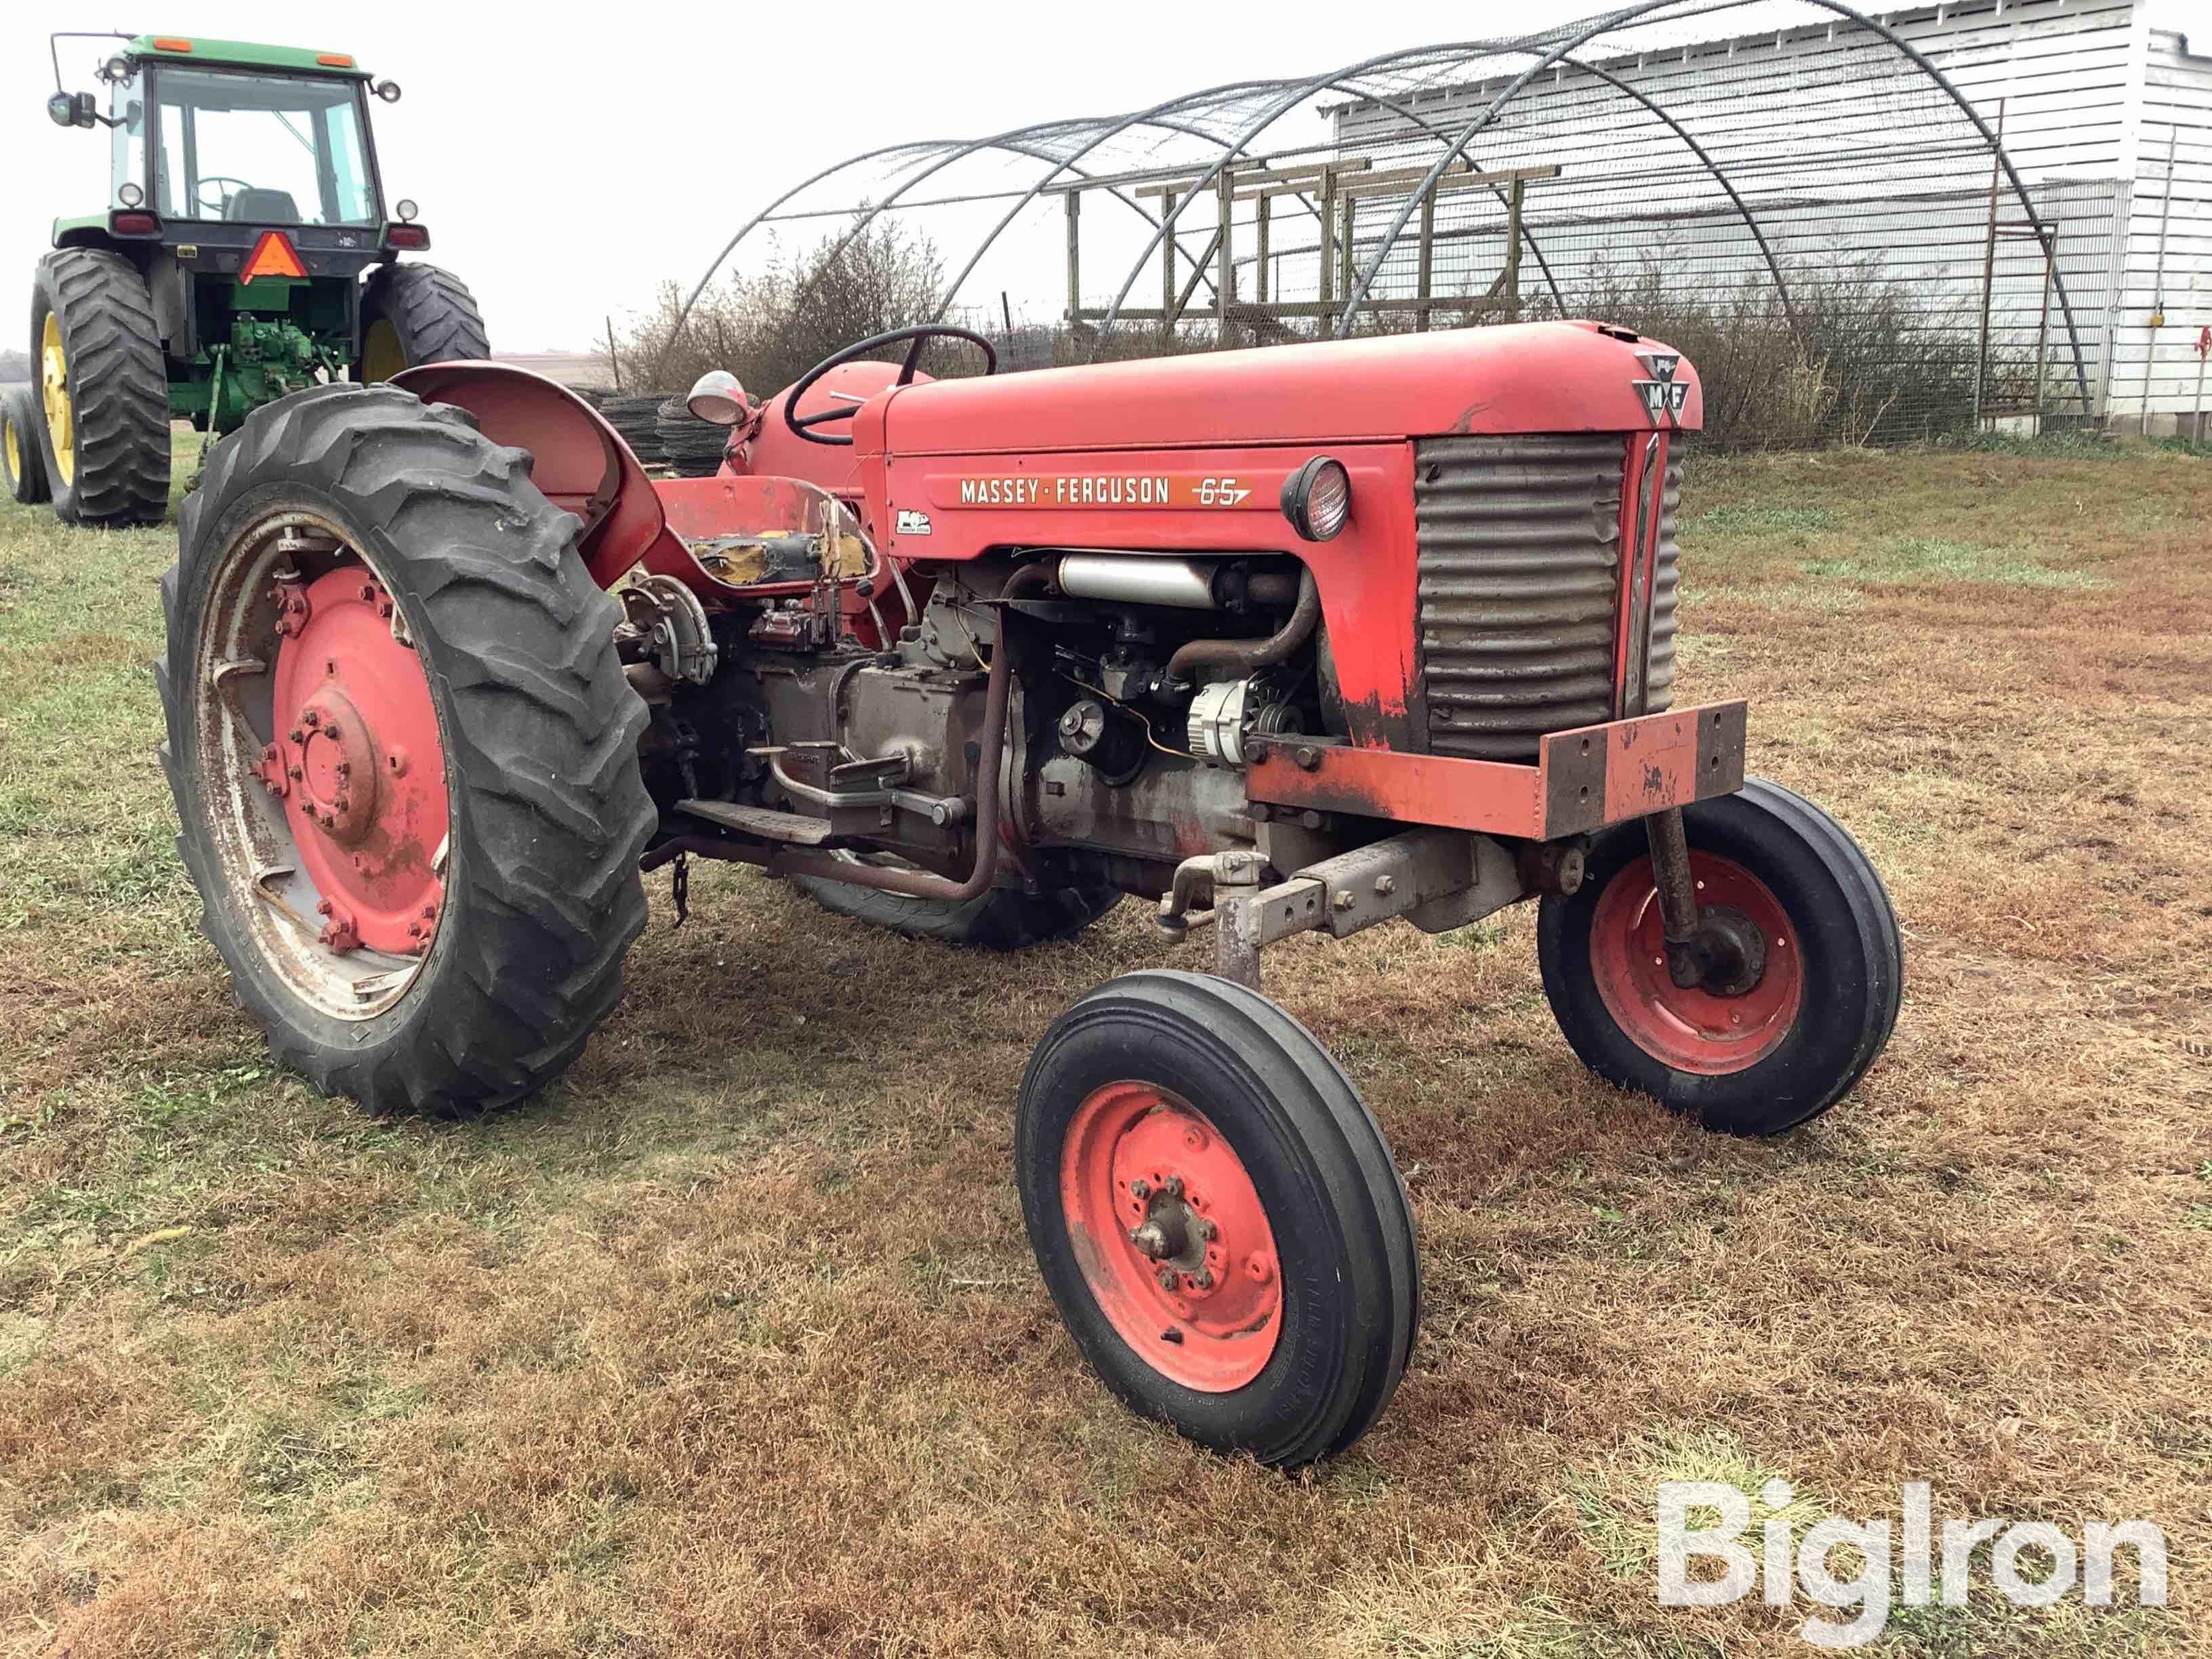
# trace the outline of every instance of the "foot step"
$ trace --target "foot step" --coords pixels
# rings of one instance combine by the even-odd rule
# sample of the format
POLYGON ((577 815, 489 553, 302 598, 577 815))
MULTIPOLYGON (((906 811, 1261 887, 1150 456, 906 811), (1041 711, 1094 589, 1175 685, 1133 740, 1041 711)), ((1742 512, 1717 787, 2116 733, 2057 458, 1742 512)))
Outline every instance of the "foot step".
POLYGON ((702 799, 687 799, 678 802, 678 811, 755 838, 805 847, 821 847, 831 840, 836 833, 830 823, 823 819, 760 807, 702 799))

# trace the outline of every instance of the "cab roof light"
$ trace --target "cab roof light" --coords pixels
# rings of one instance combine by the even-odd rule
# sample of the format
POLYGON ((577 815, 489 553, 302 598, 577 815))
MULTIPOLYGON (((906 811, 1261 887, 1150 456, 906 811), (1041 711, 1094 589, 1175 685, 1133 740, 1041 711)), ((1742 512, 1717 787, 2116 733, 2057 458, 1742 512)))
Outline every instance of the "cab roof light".
POLYGON ((189 53, 193 51, 193 42, 189 39, 176 37, 154 37, 151 45, 155 51, 189 53))
POLYGON ((350 55, 337 53, 319 53, 316 60, 319 65, 349 69, 355 67, 355 60, 350 55))

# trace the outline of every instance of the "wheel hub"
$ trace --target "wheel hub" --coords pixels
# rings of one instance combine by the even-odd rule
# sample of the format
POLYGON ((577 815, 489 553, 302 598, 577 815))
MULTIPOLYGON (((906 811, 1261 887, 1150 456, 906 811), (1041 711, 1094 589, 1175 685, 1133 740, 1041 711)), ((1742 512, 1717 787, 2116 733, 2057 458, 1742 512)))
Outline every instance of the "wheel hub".
POLYGON ((267 594, 278 616, 273 712, 276 734, 255 769, 264 785, 283 804, 301 862, 320 895, 324 945, 341 953, 358 948, 404 955, 426 951, 444 904, 443 859, 449 820, 438 722, 422 664, 397 627, 396 607, 382 585, 357 566, 343 566, 308 583, 280 576, 267 594))
POLYGON ((1692 985, 1678 985, 1672 977, 1658 894, 1649 862, 1635 860, 1614 874, 1599 899, 1592 921, 1591 967, 1600 996, 1621 1031, 1647 1053, 1676 1070, 1711 1076, 1742 1071, 1772 1052, 1787 1036, 1803 1001, 1803 977, 1795 924, 1774 892, 1742 865, 1715 854, 1692 848, 1688 856, 1700 920, 1689 945, 1697 971, 1692 985))
POLYGON ((1281 1295, 1273 1233, 1256 1189, 1241 1159, 1202 1114, 1170 1093, 1145 1083, 1109 1085, 1085 1101, 1071 1125, 1063 1173, 1063 1200, 1070 1224, 1093 1292, 1119 1333, 1156 1368, 1181 1383, 1204 1392, 1241 1388, 1258 1375, 1273 1352, 1280 1322, 1281 1295))

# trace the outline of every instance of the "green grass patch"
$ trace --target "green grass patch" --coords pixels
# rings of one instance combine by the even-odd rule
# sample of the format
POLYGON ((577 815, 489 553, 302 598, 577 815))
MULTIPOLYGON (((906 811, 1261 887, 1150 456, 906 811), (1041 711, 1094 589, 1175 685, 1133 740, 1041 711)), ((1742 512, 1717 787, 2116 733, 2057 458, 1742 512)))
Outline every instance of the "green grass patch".
POLYGON ((2112 586, 2109 579, 2089 572, 2055 566, 2025 550, 1993 548, 1943 538, 1909 537, 1879 544, 1856 554, 1813 558, 1799 567, 1809 576, 1884 585, 1966 583, 2066 590, 2099 589, 2112 586))

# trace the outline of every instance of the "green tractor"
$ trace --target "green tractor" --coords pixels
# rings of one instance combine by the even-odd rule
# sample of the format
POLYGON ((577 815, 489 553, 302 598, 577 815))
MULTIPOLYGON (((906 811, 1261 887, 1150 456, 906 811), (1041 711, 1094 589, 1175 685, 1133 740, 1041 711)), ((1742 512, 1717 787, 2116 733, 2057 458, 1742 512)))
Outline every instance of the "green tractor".
POLYGON ((488 340, 476 302, 459 279, 428 264, 398 262, 431 246, 410 201, 386 205, 371 139, 368 97, 397 101, 395 83, 372 81, 349 55, 171 35, 115 36, 127 43, 98 70, 109 91, 105 116, 92 94, 58 90, 47 107, 58 125, 111 131, 112 196, 106 212, 58 221, 36 276, 29 341, 35 384, 13 402, 29 419, 7 425, 18 461, 8 469, 17 494, 48 491, 59 517, 74 524, 118 525, 158 521, 167 506, 173 418, 216 436, 234 431, 254 408, 321 380, 381 380, 418 363, 488 356, 488 340))

